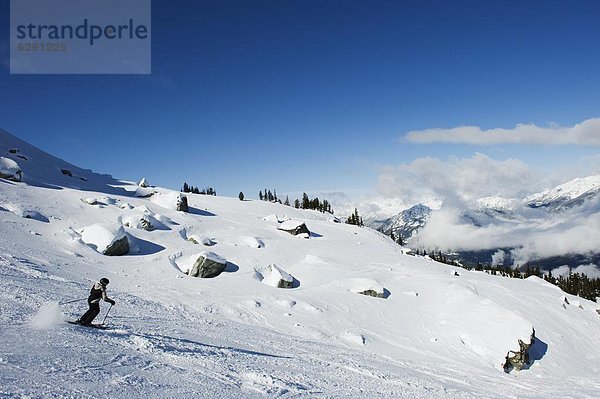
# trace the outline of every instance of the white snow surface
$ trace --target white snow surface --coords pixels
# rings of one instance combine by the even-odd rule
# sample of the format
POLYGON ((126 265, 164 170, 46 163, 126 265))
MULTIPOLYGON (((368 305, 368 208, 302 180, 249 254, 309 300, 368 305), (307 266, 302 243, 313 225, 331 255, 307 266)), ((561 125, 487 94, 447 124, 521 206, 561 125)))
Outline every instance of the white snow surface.
MULTIPOLYGON (((176 212, 171 198, 159 212, 174 223, 172 229, 149 231, 120 226, 118 219, 131 211, 115 205, 101 207, 85 205, 80 198, 107 196, 132 207, 161 205, 161 199, 135 197, 136 182, 122 181, 69 165, 0 130, 0 154, 16 147, 30 159, 23 163, 25 182, 0 182, 0 204, 12 204, 44 214, 48 222, 22 217, 12 212, 0 212, 0 397, 110 397, 145 398, 149 397, 304 398, 543 398, 600 398, 600 347, 598 343, 600 317, 597 304, 565 293, 538 278, 511 279, 463 269, 457 278, 449 266, 407 255, 387 237, 371 229, 327 222, 329 216, 262 201, 240 201, 236 198, 187 194, 191 213, 176 212), (110 279, 109 296, 117 300, 107 319, 108 331, 89 329, 60 322, 77 318, 88 308, 85 300, 92 284, 103 276, 110 279), (229 262, 226 271, 214 279, 192 279, 182 273, 185 260, 198 257, 197 246, 187 240, 187 231, 214 238, 214 252, 229 262), (518 339, 527 340, 533 326, 538 338, 533 347, 530 369, 506 374, 500 368, 507 351, 518 349, 518 339), (312 240, 299 240, 276 231, 264 215, 289 214, 293 220, 306 222, 318 234, 312 240), (138 249, 123 257, 106 257, 84 244, 76 232, 82 225, 87 240, 103 247, 123 230, 138 249), (299 281, 297 288, 278 291, 254 278, 257 266, 275 264, 299 281), (362 280, 390 290, 386 300, 353 294, 348 287, 362 280), (260 237, 265 244, 261 250, 238 244, 240 237, 260 237), (580 306, 563 305, 562 295, 580 306), (59 169, 69 167, 74 177, 63 175, 59 169), (79 299, 83 301, 54 305, 79 299)), ((104 303, 97 322, 101 321, 107 309, 104 303)), ((178 193, 156 187, 160 193, 178 193)))

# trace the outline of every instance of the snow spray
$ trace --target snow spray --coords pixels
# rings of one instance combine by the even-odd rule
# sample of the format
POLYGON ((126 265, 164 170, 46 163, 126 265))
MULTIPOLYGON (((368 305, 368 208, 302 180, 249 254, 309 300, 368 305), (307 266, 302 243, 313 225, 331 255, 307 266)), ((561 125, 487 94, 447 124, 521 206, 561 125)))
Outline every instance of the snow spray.
POLYGON ((64 322, 64 316, 60 310, 58 302, 48 302, 43 304, 37 312, 32 318, 29 323, 32 328, 40 330, 44 330, 53 328, 64 322))

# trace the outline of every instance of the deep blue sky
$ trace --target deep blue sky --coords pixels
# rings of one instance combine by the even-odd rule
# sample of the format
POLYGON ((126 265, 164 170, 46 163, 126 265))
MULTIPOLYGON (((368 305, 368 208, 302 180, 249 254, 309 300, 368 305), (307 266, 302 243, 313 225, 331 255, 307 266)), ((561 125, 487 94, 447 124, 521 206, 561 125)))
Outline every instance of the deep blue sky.
MULTIPOLYGON (((409 130, 465 125, 510 128, 519 123, 572 125, 600 114, 600 3, 596 1, 471 1, 467 2, 429 1, 154 1, 152 8, 152 76, 132 75, 9 75, 5 65, 0 70, 0 127, 76 165, 134 180, 146 176, 151 183, 178 189, 184 180, 199 186, 211 185, 224 195, 236 195, 241 190, 253 198, 262 187, 275 188, 280 192, 293 191, 374 189, 379 165, 406 162, 422 157, 470 157, 476 150, 497 158, 517 157, 537 167, 570 162, 581 155, 597 153, 597 148, 542 146, 508 146, 478 147, 469 145, 411 144, 398 140, 409 130)), ((4 65, 8 58, 8 1, 0 0, 1 55, 4 65)))

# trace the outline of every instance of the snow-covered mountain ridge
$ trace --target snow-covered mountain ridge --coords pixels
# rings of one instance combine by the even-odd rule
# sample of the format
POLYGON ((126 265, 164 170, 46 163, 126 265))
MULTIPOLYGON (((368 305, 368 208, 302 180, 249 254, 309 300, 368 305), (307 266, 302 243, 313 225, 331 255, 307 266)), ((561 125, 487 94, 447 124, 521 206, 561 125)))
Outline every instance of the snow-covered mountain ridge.
POLYGON ((590 176, 582 178, 577 178, 568 182, 542 192, 526 197, 524 203, 533 208, 538 208, 543 207, 553 211, 570 208, 577 205, 581 205, 586 200, 600 194, 600 176, 590 176))
MULTIPOLYGON (((331 222, 324 214, 258 201, 187 194, 188 213, 175 210, 178 193, 164 188, 146 188, 71 166, 9 135, 1 133, 0 156, 17 161, 23 172, 23 183, 0 179, 0 343, 0 396, 61 397, 329 397, 541 397, 592 397, 600 395, 600 350, 596 344, 600 322, 595 303, 567 295, 537 278, 515 281, 449 267, 421 258, 403 255, 397 245, 375 230, 331 222), (85 297, 92 283, 101 277, 110 278, 109 293, 118 302, 107 319, 112 329, 100 332, 60 323, 60 313, 53 303, 85 297), (84 243, 86 228, 105 224, 124 231, 130 244, 128 255, 109 257, 98 252, 99 246, 84 243), (183 273, 189 262, 207 250, 227 260, 225 271, 213 279, 194 278, 183 273), (518 340, 528 341, 534 326, 536 333, 529 370, 505 374, 501 367, 507 352, 519 350, 518 340), (292 289, 277 288, 263 278, 270 264, 296 281, 292 289), (277 229, 288 219, 306 224, 311 233, 308 240, 277 229), (384 292, 383 299, 359 294, 370 290, 384 292)), ((84 301, 60 306, 63 316, 73 320, 85 310, 84 301)))

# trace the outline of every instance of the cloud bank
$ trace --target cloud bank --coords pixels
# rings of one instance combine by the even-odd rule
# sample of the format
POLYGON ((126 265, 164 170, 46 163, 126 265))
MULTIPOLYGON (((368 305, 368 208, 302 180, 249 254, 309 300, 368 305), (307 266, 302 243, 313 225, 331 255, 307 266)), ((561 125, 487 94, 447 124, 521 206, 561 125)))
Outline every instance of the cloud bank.
POLYGON ((494 128, 484 130, 477 126, 461 126, 447 129, 437 128, 411 131, 407 133, 405 137, 409 142, 425 144, 436 143, 470 144, 481 145, 508 144, 534 144, 567 145, 567 144, 600 146, 600 117, 586 120, 571 127, 564 127, 556 125, 551 125, 547 127, 540 127, 533 124, 519 124, 511 129, 494 128))
POLYGON ((493 159, 484 154, 476 153, 470 158, 452 158, 448 161, 428 157, 418 159, 410 163, 393 167, 389 166, 383 168, 378 181, 378 190, 383 196, 401 198, 408 202, 422 202, 424 198, 444 198, 446 202, 460 201, 492 196, 499 196, 507 198, 522 197, 534 190, 541 190, 545 187, 539 176, 535 173, 522 161, 515 159, 510 159, 499 161, 493 159))
MULTIPOLYGON (((383 168, 379 177, 378 188, 381 194, 388 197, 403 199, 407 203, 417 203, 432 198, 443 199, 443 206, 432 214, 428 224, 409 242, 412 247, 439 250, 462 250, 475 251, 502 248, 515 248, 509 256, 518 264, 537 259, 572 254, 583 254, 600 251, 600 198, 587 202, 582 206, 557 214, 527 207, 522 201, 526 196, 565 182, 570 172, 565 170, 561 171, 562 180, 551 171, 537 172, 519 159, 495 160, 484 154, 478 153, 468 158, 451 158, 447 161, 429 157, 418 159, 412 162, 383 168), (503 215, 484 206, 507 208, 503 215), (476 201, 485 197, 491 197, 482 202, 476 201)), ((504 253, 495 253, 494 263, 503 263, 504 253)), ((588 167, 597 165, 594 157, 585 160, 588 167)))

